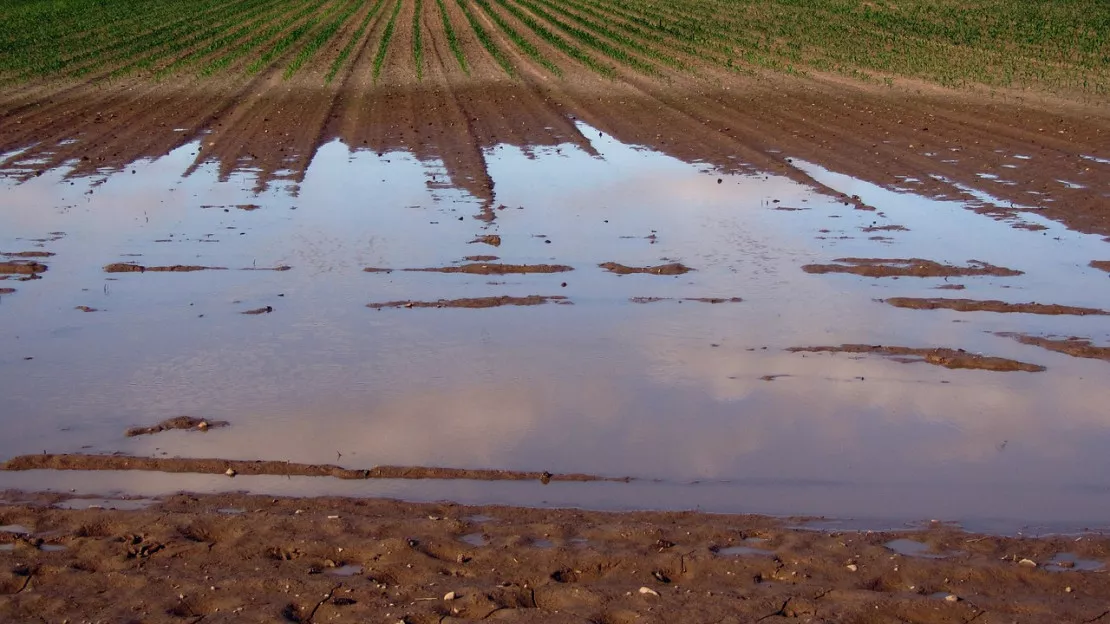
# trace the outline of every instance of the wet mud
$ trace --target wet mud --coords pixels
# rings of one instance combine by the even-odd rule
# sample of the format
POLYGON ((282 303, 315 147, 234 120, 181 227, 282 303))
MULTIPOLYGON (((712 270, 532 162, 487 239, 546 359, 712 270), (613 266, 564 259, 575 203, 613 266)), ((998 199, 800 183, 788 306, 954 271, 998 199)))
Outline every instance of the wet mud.
POLYGON ((149 435, 172 430, 187 430, 204 431, 215 428, 221 428, 229 426, 229 422, 203 419, 187 416, 179 416, 162 421, 154 426, 137 426, 129 428, 125 431, 125 437, 133 437, 143 435, 149 435))
POLYGON ((327 477, 350 480, 359 479, 457 479, 491 481, 553 481, 586 482, 595 481, 626 482, 631 479, 606 477, 578 473, 556 474, 545 472, 471 469, 413 466, 378 466, 368 469, 353 469, 332 465, 260 460, 256 461, 214 459, 210 458, 166 458, 114 455, 63 454, 37 454, 16 457, 0 464, 0 471, 51 470, 130 470, 175 473, 222 474, 230 476, 270 475, 291 476, 327 477))
POLYGON ((684 274, 694 270, 678 262, 669 263, 655 266, 641 267, 628 266, 614 262, 607 262, 597 265, 608 271, 619 275, 642 274, 647 274, 671 276, 675 276, 684 274))
POLYGON ((454 266, 402 269, 405 271, 416 272, 461 273, 479 275, 533 274, 547 274, 574 271, 573 267, 562 265, 541 264, 531 265, 498 264, 492 263, 472 263, 454 266))
POLYGON ((1002 372, 1043 372, 1046 367, 1004 358, 970 353, 961 349, 941 348, 916 348, 896 346, 845 344, 837 346, 793 347, 786 350, 796 353, 823 353, 878 354, 905 363, 914 363, 921 362, 952 369, 969 369, 1002 372))
POLYGON ((564 296, 546 296, 533 295, 524 297, 512 296, 497 296, 451 299, 444 299, 433 301, 396 301, 367 304, 367 307, 374 309, 397 308, 458 308, 481 309, 508 306, 534 306, 548 303, 569 304, 569 299, 564 296))
POLYGON ((35 275, 45 272, 48 268, 46 265, 32 261, 5 261, 0 263, 0 275, 35 275))
POLYGON ((150 272, 192 272, 212 270, 226 270, 226 267, 216 267, 193 265, 146 266, 132 263, 114 263, 104 266, 104 272, 109 273, 124 273, 137 272, 141 273, 150 272))
POLYGON ((703 297, 672 298, 670 297, 632 297, 628 300, 633 303, 641 304, 654 303, 666 301, 689 302, 694 302, 714 304, 727 303, 735 303, 742 302, 744 299, 737 297, 725 298, 703 297))
POLYGON ((918 531, 828 532, 789 528, 790 522, 758 516, 645 512, 615 513, 332 498, 296 499, 229 494, 175 495, 136 511, 76 508, 65 496, 4 492, 2 497, 22 503, 0 505, 0 523, 25 526, 31 534, 0 534, 0 619, 11 622, 80 620, 129 621, 138 618, 172 621, 403 621, 415 624, 462 621, 627 622, 751 622, 780 620, 858 622, 1097 622, 1105 614, 1110 574, 1050 565, 1071 558, 1105 565, 1110 546, 1106 537, 1094 534, 1034 538, 969 534, 937 522, 918 531), (906 556, 891 551, 888 543, 911 540, 948 558, 906 556))
POLYGON ((1027 303, 1011 303, 995 300, 981 300, 934 298, 895 297, 882 300, 887 304, 901 308, 926 310, 945 309, 962 312, 976 312, 980 311, 1002 313, 1020 313, 1046 315, 1074 315, 1078 316, 1097 315, 1106 315, 1110 313, 1101 309, 1053 304, 1027 303))
POLYGON ((922 278, 972 276, 988 276, 1008 277, 1022 275, 1023 272, 978 261, 969 261, 966 266, 944 264, 929 260, 917 258, 902 259, 864 258, 839 258, 833 261, 838 264, 806 264, 802 268, 805 272, 815 274, 842 273, 874 278, 891 277, 917 277, 922 278))
POLYGON ((1110 273, 1110 261, 1096 261, 1091 261, 1090 266, 1092 267, 1110 273))
POLYGON ((1096 359, 1110 361, 1110 346, 1104 347, 1097 346, 1089 339, 1076 337, 1060 338, 1053 338, 1010 332, 999 332, 995 335, 1011 338, 1027 345, 1037 346, 1045 349, 1079 358, 1096 359))

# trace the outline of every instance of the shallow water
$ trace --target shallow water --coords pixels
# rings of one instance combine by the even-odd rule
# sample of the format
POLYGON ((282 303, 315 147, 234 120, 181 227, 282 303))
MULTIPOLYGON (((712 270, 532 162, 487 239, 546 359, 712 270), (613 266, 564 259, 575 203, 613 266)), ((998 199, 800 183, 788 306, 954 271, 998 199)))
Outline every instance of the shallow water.
MULTIPOLYGON (((239 478, 227 486, 360 494, 387 492, 465 501, 617 508, 680 508, 902 521, 937 517, 981 526, 1083 528, 1109 518, 1110 365, 1025 346, 993 332, 1086 337, 1103 346, 1110 340, 1107 318, 898 309, 875 300, 895 296, 1033 301, 1110 309, 1105 273, 1087 267, 1091 260, 1110 258, 1106 243, 1025 213, 1022 220, 1048 229, 1027 231, 967 209, 980 203, 943 202, 881 188, 796 160, 794 165, 822 183, 879 208, 860 212, 784 177, 720 174, 605 137, 593 141, 596 156, 569 146, 522 151, 506 145, 487 154, 496 195, 493 224, 474 219, 482 201, 430 179, 443 169, 401 153, 350 152, 339 142, 322 146, 301 184, 254 193, 249 172, 221 179, 213 166, 181 176, 193 161, 191 145, 99 180, 67 178, 58 170, 24 183, 2 182, 0 252, 54 251, 41 280, 0 282, 18 292, 0 296, 0 427, 0 458, 48 451, 288 460, 363 468, 389 464, 587 473, 650 480, 623 484, 343 484, 286 486, 239 478), (953 370, 868 355, 786 353, 788 347, 843 343, 960 348, 1047 366, 1042 374, 953 370), (806 274, 800 266, 849 257, 925 258, 961 264, 973 259, 1026 272, 1018 277, 888 278, 806 274), (412 268, 447 266, 470 255, 497 255, 504 264, 569 264, 573 272, 506 276, 362 271, 363 267, 412 268), (498 296, 565 295, 574 304, 472 309, 368 309, 366 303, 498 296), (233 423, 227 428, 124 438, 124 429, 184 414, 233 423), (102 267, 113 262, 228 267, 220 272, 107 274, 102 267), (679 261, 697 270, 680 276, 611 275, 596 266, 609 261, 640 267, 679 261), (500 234, 500 247, 468 243, 482 234, 500 234), (710 304, 685 299, 742 297, 742 302, 710 304), (864 228, 901 225, 908 230, 865 232, 864 228), (949 292, 934 287, 956 283, 967 289, 949 292), (272 313, 240 314, 269 306, 272 313)), ((193 475, 0 475, 0 487, 74 487, 86 494, 170 492, 187 487, 223 488, 223 482, 193 475)))

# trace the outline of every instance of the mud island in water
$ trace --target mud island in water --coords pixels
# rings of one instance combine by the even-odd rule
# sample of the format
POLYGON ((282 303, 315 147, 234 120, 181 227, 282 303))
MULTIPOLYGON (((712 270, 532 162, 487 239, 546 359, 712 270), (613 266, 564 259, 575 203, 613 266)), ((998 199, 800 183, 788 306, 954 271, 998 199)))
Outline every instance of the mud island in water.
POLYGON ((1094 0, 1064 2, 600 0, 26 0, 0 5, 0 622, 15 622, 663 622, 1109 622, 1110 366, 1110 252, 1110 4, 1094 0))

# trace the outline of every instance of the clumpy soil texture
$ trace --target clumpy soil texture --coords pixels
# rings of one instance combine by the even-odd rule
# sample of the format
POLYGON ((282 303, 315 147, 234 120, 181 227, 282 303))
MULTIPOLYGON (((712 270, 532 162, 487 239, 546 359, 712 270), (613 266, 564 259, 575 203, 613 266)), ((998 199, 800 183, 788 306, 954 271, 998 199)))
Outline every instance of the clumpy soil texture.
POLYGON ((190 430, 205 431, 211 428, 220 428, 230 425, 225 421, 213 421, 187 416, 179 416, 161 422, 152 426, 138 426, 127 429, 125 435, 130 437, 153 434, 171 430, 190 430))
POLYGON ((1047 315, 1106 315, 1110 313, 1104 310, 1092 308, 1052 304, 1030 303, 1011 303, 995 300, 982 300, 930 298, 893 297, 884 300, 887 304, 902 308, 928 310, 945 309, 963 312, 977 312, 982 311, 1002 313, 1021 313, 1047 315))
POLYGON ((1110 346, 1097 346, 1089 339, 1077 337, 1057 338, 1030 335, 1010 332, 1001 332, 997 335, 1015 339, 1023 344, 1037 346, 1052 351, 1080 358, 1098 359, 1110 361, 1110 346))
POLYGON ((619 275, 640 274, 667 275, 674 276, 684 274, 694 270, 678 262, 670 263, 656 266, 640 267, 628 266, 614 262, 607 262, 599 265, 602 268, 608 271, 619 275))
POLYGON ((1049 571, 1044 565, 1062 553, 1098 568, 1110 557, 1110 542, 1101 536, 1014 538, 972 535, 938 524, 912 532, 828 533, 790 528, 765 517, 640 512, 617 514, 579 511, 400 503, 386 500, 290 499, 241 495, 173 496, 139 511, 52 508, 62 497, 8 493, 3 498, 25 502, 0 506, 0 523, 26 529, 27 534, 1 533, 0 572, 0 619, 12 622, 82 620, 105 621, 274 622, 382 621, 421 624, 483 620, 533 622, 811 621, 1020 622, 1095 622, 1105 615, 1110 576, 1100 571, 1049 571), (923 556, 897 555, 895 548, 923 556))
POLYGON ((396 308, 463 308, 480 309, 507 306, 532 306, 550 303, 567 304, 572 303, 564 296, 546 296, 532 295, 523 297, 511 296, 500 296, 447 299, 432 301, 394 301, 368 304, 367 306, 373 309, 396 308))
POLYGON ((1022 275, 1021 271, 996 266, 983 262, 971 261, 965 266, 945 264, 919 258, 903 259, 860 258, 837 258, 834 264, 808 264, 801 267, 805 272, 814 274, 841 273, 877 278, 888 277, 918 277, 923 278, 969 276, 981 276, 985 275, 1003 277, 1022 275))
POLYGON ((845 344, 837 346, 793 347, 787 350, 797 353, 823 353, 876 354, 889 357, 905 363, 923 362, 952 369, 972 369, 1005 372, 1021 371, 1026 372, 1041 372, 1047 369, 1043 366, 998 357, 969 353, 961 349, 941 348, 916 348, 896 346, 845 344))
POLYGON ((225 270, 221 267, 214 267, 191 265, 149 266, 130 263, 115 263, 104 266, 105 273, 154 272, 193 272, 209 270, 225 270))
POLYGON ((443 468, 437 467, 381 466, 366 469, 350 469, 332 465, 310 464, 276 461, 250 461, 217 459, 133 457, 120 455, 91 455, 77 454, 53 455, 45 454, 18 456, 0 464, 0 471, 48 470, 127 470, 206 474, 304 476, 346 479, 460 479, 494 481, 571 481, 575 482, 596 481, 626 482, 627 478, 611 478, 582 474, 554 474, 543 472, 443 468))

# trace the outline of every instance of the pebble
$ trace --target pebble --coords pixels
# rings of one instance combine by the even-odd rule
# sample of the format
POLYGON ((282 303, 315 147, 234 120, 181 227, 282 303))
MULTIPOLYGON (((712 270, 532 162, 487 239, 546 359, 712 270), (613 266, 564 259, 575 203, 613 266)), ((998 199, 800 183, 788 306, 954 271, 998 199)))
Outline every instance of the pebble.
POLYGON ((444 595, 443 600, 448 601, 455 600, 457 596, 455 592, 451 591, 444 595))
POLYGON ((1019 561, 1017 565, 1033 568, 1037 567, 1037 563, 1031 559, 1025 558, 1019 561))
POLYGON ((652 589, 645 586, 639 589, 639 594, 644 595, 658 597, 661 595, 658 592, 652 589))
POLYGON ((945 601, 947 602, 954 603, 959 601, 961 599, 956 595, 954 594, 950 594, 945 597, 945 601))
POLYGON ((845 567, 849 570, 849 571, 854 572, 858 571, 858 566, 855 564, 850 564, 845 567))
POLYGON ((226 472, 225 473, 228 477, 232 477, 236 476, 237 472, 232 468, 228 468, 226 472))

